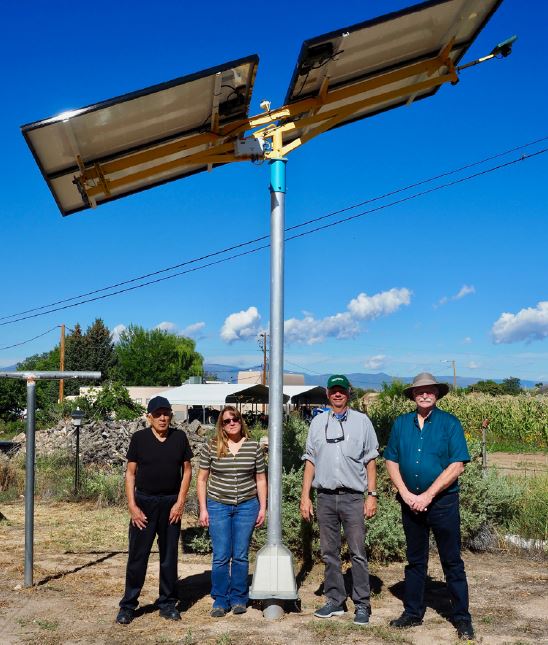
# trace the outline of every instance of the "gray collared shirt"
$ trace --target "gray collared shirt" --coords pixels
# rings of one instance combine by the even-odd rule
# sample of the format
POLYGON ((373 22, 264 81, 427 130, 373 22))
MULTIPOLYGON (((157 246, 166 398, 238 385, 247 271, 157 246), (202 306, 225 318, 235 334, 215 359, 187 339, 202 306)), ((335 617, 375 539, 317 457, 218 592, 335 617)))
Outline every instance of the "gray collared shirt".
POLYGON ((339 422, 331 411, 317 415, 311 422, 303 460, 308 460, 316 467, 312 487, 333 490, 339 488, 347 488, 364 493, 367 489, 367 477, 366 466, 368 462, 378 456, 378 440, 373 426, 368 416, 349 408, 346 420, 339 422), (325 437, 332 438, 342 436, 341 424, 344 431, 344 440, 336 443, 328 443, 325 437))

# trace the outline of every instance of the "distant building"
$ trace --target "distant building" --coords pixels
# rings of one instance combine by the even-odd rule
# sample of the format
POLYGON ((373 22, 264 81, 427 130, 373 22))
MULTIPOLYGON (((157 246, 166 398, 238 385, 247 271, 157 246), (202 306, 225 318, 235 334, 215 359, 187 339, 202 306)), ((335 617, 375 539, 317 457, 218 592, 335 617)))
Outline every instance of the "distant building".
MULTIPOLYGON (((250 385, 262 384, 262 371, 250 370, 246 371, 242 371, 238 372, 237 384, 250 385)), ((303 374, 284 373, 283 378, 283 385, 304 385, 305 383, 303 374)), ((268 384, 268 372, 267 374, 267 386, 268 384)))

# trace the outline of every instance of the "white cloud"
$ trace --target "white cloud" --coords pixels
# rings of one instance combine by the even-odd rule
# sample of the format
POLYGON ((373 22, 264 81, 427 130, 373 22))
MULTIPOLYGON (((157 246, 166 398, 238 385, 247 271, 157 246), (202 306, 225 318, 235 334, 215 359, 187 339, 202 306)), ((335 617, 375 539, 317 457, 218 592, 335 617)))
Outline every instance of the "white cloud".
POLYGON ((451 301, 459 300, 467 296, 475 293, 476 291, 474 286, 464 284, 461 288, 457 293, 451 296, 443 296, 438 302, 433 305, 434 308, 437 308, 446 304, 451 301))
POLYGON ((111 333, 111 338, 113 343, 118 343, 120 339, 120 334, 121 336, 122 332, 126 330, 126 326, 122 324, 117 324, 113 329, 111 333))
POLYGON ((474 361, 470 361, 467 366, 470 369, 477 369, 481 367, 482 366, 474 361))
POLYGON ((471 344, 472 342, 472 338, 468 336, 462 340, 463 345, 464 344, 471 344))
POLYGON ((165 321, 160 323, 154 328, 170 333, 174 333, 173 334, 177 333, 177 326, 174 322, 165 321))
POLYGON ((498 344, 503 343, 512 343, 522 341, 531 342, 535 340, 541 340, 548 337, 548 301, 540 301, 536 306, 522 309, 517 314, 507 313, 502 313, 498 320, 493 324, 492 331, 494 342, 498 344))
POLYGON ((245 310, 231 314, 226 318, 223 325, 220 333, 221 337, 225 342, 232 343, 239 340, 246 340, 257 335, 260 330, 259 322, 261 317, 256 307, 252 306, 245 310))
POLYGON ((463 285, 459 291, 452 299, 456 300, 461 299, 466 296, 475 293, 475 287, 472 285, 463 285))
POLYGON ((285 321, 284 326, 285 340, 289 343, 302 343, 310 345, 322 342, 328 338, 345 339, 352 338, 358 335, 360 330, 358 323, 354 320, 348 312, 345 312, 326 317, 322 319, 316 319, 312 316, 308 315, 301 319, 292 318, 285 321))
POLYGON ((406 288, 397 289, 393 288, 388 291, 378 293, 372 296, 362 293, 348 303, 348 309, 353 317, 357 319, 369 320, 393 313, 398 310, 401 306, 410 304, 412 292, 406 288))
POLYGON ((380 369, 384 366, 386 357, 385 355, 380 354, 376 355, 367 358, 364 364, 364 368, 376 370, 380 369))
POLYGON ((202 330, 206 327, 206 322, 200 321, 189 325, 182 330, 181 329, 180 335, 187 337, 196 339, 199 338, 204 338, 201 334, 202 330))

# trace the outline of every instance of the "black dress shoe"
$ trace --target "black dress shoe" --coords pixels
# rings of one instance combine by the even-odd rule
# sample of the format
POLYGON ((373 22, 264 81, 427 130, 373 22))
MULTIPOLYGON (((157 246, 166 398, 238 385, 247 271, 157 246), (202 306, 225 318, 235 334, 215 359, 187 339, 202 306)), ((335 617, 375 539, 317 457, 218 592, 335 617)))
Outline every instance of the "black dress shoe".
POLYGON ((460 639, 469 640, 475 640, 475 635, 473 627, 471 621, 462 620, 456 622, 455 626, 457 630, 457 634, 460 639))
POLYGON ((401 616, 396 619, 391 620, 389 624, 391 627, 402 628, 407 628, 415 626, 421 625, 423 621, 419 618, 404 612, 401 616))
POLYGON ((131 623, 135 616, 134 610, 125 608, 121 608, 118 613, 116 619, 116 623, 125 625, 131 623))
POLYGON ((159 615, 162 617, 169 620, 177 621, 181 620, 181 616, 179 611, 174 607, 167 607, 159 610, 159 615))

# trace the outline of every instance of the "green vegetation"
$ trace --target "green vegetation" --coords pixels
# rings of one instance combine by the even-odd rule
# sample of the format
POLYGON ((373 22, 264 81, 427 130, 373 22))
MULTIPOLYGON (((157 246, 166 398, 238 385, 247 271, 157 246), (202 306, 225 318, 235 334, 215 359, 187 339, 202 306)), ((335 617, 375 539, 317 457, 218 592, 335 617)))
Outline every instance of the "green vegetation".
POLYGON ((117 379, 126 385, 157 386, 179 385, 190 376, 203 374, 203 358, 195 349, 195 341, 189 338, 175 335, 159 329, 146 330, 142 327, 135 325, 131 325, 120 335, 120 339, 115 349, 117 362, 115 368, 117 379))
MULTIPOLYGON (((548 450, 548 396, 542 395, 534 396, 527 394, 494 396, 486 394, 465 394, 459 393, 449 394, 440 401, 439 407, 457 416, 462 423, 468 440, 481 439, 481 427, 483 419, 488 419, 487 444, 489 450, 499 450, 503 447, 507 450, 521 451, 548 450)), ((398 415, 414 410, 414 403, 401 396, 391 396, 381 393, 377 400, 369 404, 367 412, 376 428, 381 446, 386 444, 393 421, 398 415)))

